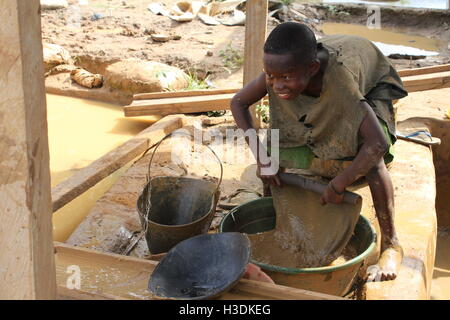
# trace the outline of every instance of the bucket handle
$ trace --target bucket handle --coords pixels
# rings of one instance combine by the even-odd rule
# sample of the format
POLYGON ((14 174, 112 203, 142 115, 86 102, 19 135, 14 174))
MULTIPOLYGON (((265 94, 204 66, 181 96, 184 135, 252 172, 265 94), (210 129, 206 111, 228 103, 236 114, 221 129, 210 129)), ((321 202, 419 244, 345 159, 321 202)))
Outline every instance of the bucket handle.
MULTIPOLYGON (((150 159, 149 163, 147 179, 147 184, 150 180, 151 174, 150 175, 152 161, 157 149, 163 141, 170 137, 175 133, 180 135, 184 135, 193 138, 195 137, 191 134, 184 133, 174 131, 168 134, 163 138, 156 144, 150 159)), ((222 163, 220 159, 217 155, 212 148, 205 144, 201 144, 207 147, 213 154, 217 160, 220 166, 220 175, 219 180, 217 184, 217 186, 213 194, 216 194, 221 184, 223 176, 223 167, 222 163)))
MULTIPOLYGON (((128 255, 134 248, 138 243, 143 236, 147 233, 148 227, 148 211, 145 216, 138 210, 139 215, 143 220, 143 228, 139 234, 135 238, 126 248, 123 253, 124 255, 128 255)), ((147 184, 150 180, 150 172, 152 161, 157 149, 163 141, 171 136, 175 133, 182 134, 179 132, 171 132, 164 137, 155 145, 151 147, 146 150, 141 158, 152 148, 154 147, 154 149, 150 159, 147 178, 147 184)), ((219 188, 222 181, 223 175, 223 167, 222 163, 220 159, 217 155, 212 148, 207 145, 205 145, 213 154, 217 159, 220 166, 221 171, 218 183, 213 195, 217 194, 219 188)), ((193 138, 195 138, 190 134, 184 134, 193 138)))

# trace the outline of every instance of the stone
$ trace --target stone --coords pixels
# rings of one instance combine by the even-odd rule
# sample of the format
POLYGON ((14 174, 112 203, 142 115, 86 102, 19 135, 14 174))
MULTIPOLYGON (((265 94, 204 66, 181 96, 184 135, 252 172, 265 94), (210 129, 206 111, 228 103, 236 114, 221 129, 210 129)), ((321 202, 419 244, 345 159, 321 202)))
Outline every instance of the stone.
POLYGON ((127 59, 112 64, 107 67, 104 75, 106 81, 110 87, 131 94, 150 92, 158 92, 168 90, 180 90, 188 86, 188 78, 187 74, 178 68, 161 63, 149 61, 145 61, 138 59, 127 59))
POLYGON ((67 8, 68 6, 68 2, 65 0, 40 0, 41 8, 44 10, 54 10, 58 9, 67 8))
POLYGON ((43 53, 45 72, 49 71, 54 67, 61 64, 71 64, 71 55, 66 49, 61 46, 55 44, 43 43, 43 53))

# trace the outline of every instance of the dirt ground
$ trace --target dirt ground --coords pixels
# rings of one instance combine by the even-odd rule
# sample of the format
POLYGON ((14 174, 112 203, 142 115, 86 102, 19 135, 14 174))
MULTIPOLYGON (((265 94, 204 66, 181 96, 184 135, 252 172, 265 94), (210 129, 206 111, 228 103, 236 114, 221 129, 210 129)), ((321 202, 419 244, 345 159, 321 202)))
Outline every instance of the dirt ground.
MULTIPOLYGON (((231 65, 225 61, 234 51, 243 56, 245 26, 206 25, 198 19, 188 22, 180 23, 163 16, 154 14, 147 9, 151 1, 133 0, 103 0, 89 1, 89 5, 79 5, 79 0, 70 0, 68 9, 48 10, 42 11, 42 36, 44 42, 61 45, 69 51, 76 65, 95 73, 100 73, 106 64, 126 58, 133 58, 161 62, 178 67, 201 80, 209 79, 208 84, 214 87, 235 87, 242 83, 242 64, 231 65), (153 41, 151 35, 160 33, 175 37, 175 39, 163 43, 153 41), (221 56, 221 52, 227 52, 226 57, 221 56)), ((388 13, 389 26, 395 28, 395 21, 409 33, 434 38, 450 37, 449 24, 435 24, 440 21, 431 15, 416 12, 418 24, 405 24, 405 13, 396 11, 388 13), (399 18, 393 19, 394 15, 399 18)), ((349 14, 340 14, 348 9, 330 7, 308 7, 302 12, 306 15, 309 24, 320 36, 322 23, 330 21, 342 21, 347 23, 364 24, 364 12, 348 8, 349 14)), ((444 63, 448 63, 448 50, 443 50, 440 56, 433 59, 411 60, 391 60, 397 68, 413 67, 444 63)), ((268 31, 275 27, 280 21, 274 18, 269 18, 268 31)), ((180 1, 174 0, 160 0, 168 8, 180 1)))

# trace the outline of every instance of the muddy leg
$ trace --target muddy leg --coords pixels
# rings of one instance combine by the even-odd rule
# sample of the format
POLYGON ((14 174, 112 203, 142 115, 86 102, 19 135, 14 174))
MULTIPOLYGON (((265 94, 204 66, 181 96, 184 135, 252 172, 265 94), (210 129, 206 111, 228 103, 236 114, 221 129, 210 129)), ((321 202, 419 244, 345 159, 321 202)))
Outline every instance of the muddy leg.
POLYGON ((372 196, 377 218, 381 229, 381 253, 380 258, 377 264, 372 266, 368 267, 367 272, 368 277, 366 281, 381 281, 392 280, 397 277, 399 268, 401 264, 403 256, 403 251, 399 243, 396 233, 394 223, 394 198, 392 182, 383 160, 381 160, 378 165, 371 169, 366 176, 372 196))

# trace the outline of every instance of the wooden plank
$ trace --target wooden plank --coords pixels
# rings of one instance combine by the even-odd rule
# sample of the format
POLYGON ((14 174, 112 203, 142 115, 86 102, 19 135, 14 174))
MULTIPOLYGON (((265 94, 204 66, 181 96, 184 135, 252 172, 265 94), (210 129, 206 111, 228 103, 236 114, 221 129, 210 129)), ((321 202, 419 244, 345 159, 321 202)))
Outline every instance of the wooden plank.
MULTIPOLYGON (((218 110, 229 109, 230 102, 235 93, 239 89, 222 89, 230 93, 209 94, 207 90, 193 91, 184 91, 165 93, 143 94, 129 106, 124 107, 124 112, 126 117, 150 115, 161 115, 202 112, 218 110), (145 97, 155 97, 152 99, 142 99, 145 97)), ((450 71, 437 72, 433 73, 425 73, 421 74, 422 71, 417 71, 420 72, 416 75, 401 77, 406 90, 410 92, 448 87, 447 83, 450 81, 450 71)), ((433 70, 445 70, 449 65, 435 67, 433 70)), ((213 92, 221 92, 221 90, 210 91, 213 92)))
MULTIPOLYGON (((89 292, 82 290, 74 289, 70 289, 65 286, 57 286, 57 300, 119 300, 118 296, 112 296, 108 294, 96 293, 89 292)), ((121 297, 120 300, 129 300, 129 299, 121 297)))
POLYGON ((414 92, 432 90, 441 89, 450 87, 450 83, 446 82, 448 83, 438 84, 428 84, 414 85, 410 85, 406 86, 406 89, 409 93, 414 92))
POLYGON ((226 89, 209 89, 201 90, 179 91, 165 92, 143 93, 133 95, 133 100, 141 100, 154 99, 167 98, 184 97, 199 96, 219 94, 234 93, 238 92, 241 89, 237 88, 230 88, 226 89))
POLYGON ((183 118, 179 115, 163 118, 154 124, 123 144, 92 163, 88 166, 76 172, 75 174, 59 184, 52 189, 53 212, 57 210, 99 182, 103 179, 143 153, 151 146, 155 144, 163 138, 167 134, 183 126, 183 118))
POLYGON ((405 88, 408 92, 421 91, 442 88, 450 86, 450 71, 445 72, 441 72, 429 74, 410 76, 402 78, 403 84, 405 88))
POLYGON ((426 67, 409 69, 405 69, 397 71, 400 76, 403 77, 427 74, 439 72, 450 71, 450 64, 443 64, 445 65, 441 65, 426 67))
MULTIPOLYGON (((55 242, 56 263, 58 290, 63 298, 92 299, 157 299, 147 289, 150 276, 158 262, 154 261, 108 253, 72 246, 62 243, 55 242), (67 290, 67 282, 70 275, 66 272, 69 266, 78 266, 80 271, 80 288, 67 290)), ((245 299, 308 300, 342 300, 343 298, 289 287, 243 279, 242 279, 229 291, 218 298, 223 299, 245 299)))
MULTIPOLYGON (((267 26, 268 4, 268 0, 247 0, 246 5, 245 45, 244 52, 244 68, 243 81, 244 86, 257 77, 263 70, 263 47, 265 42, 267 26)), ((250 112, 252 117, 253 125, 257 128, 261 127, 261 121, 255 109, 255 106, 250 106, 250 112)))
POLYGON ((235 93, 229 93, 227 94, 223 94, 204 96, 181 97, 161 99, 143 100, 134 101, 130 106, 124 106, 124 112, 125 116, 158 115, 204 112, 208 111, 229 109, 231 100, 235 93))
POLYGON ((0 246, 2 251, 0 255, 0 299, 54 299, 56 295, 56 283, 52 236, 49 159, 46 106, 42 49, 40 6, 39 0, 11 0, 1 2, 0 21, 1 64, 0 69, 0 151, 0 246))

